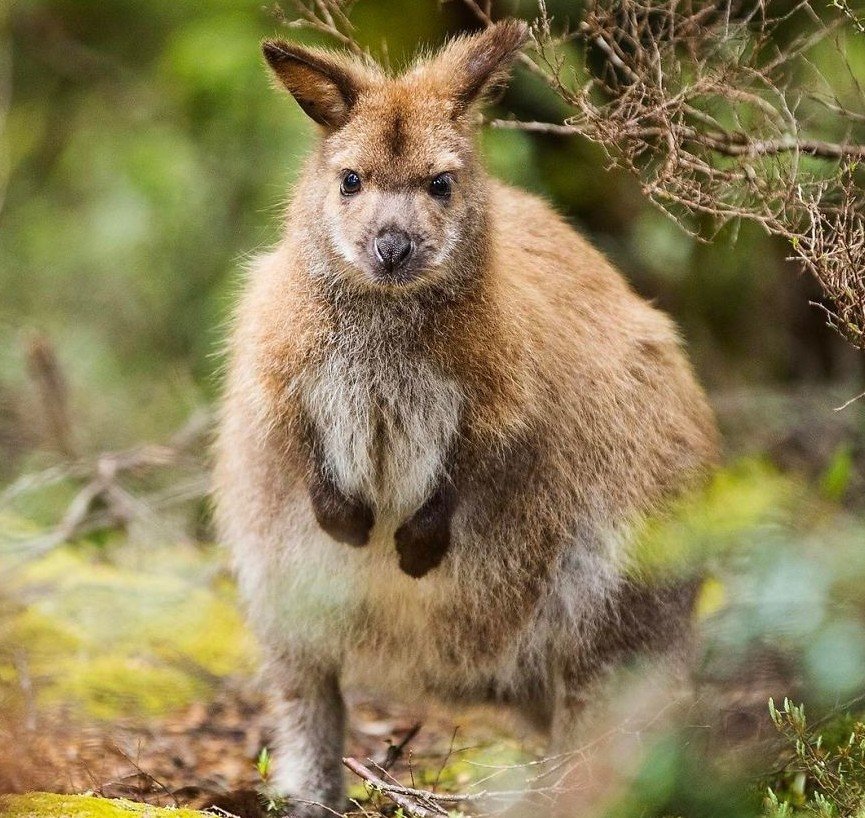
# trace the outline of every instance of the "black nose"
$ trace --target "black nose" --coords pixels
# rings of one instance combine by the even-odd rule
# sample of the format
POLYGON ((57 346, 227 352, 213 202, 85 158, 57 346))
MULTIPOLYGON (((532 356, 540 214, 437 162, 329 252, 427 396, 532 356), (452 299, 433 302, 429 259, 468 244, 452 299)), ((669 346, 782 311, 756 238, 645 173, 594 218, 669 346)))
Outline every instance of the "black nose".
POLYGON ((392 272, 404 264, 411 255, 413 247, 411 239, 408 234, 400 230, 389 229, 380 232, 374 241, 374 249, 377 260, 388 272, 392 272))

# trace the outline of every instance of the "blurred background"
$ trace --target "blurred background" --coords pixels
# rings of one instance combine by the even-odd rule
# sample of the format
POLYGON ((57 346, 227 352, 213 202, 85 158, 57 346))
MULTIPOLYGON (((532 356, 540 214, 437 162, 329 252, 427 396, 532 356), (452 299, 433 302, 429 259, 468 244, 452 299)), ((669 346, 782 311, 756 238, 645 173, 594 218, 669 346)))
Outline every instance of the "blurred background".
MULTIPOLYGON (((321 43, 306 32, 286 31, 277 9, 249 0, 176 3, 159 0, 15 0, 0 7, 0 739, 17 749, 0 754, 0 790, 94 791, 164 801, 167 788, 183 803, 204 792, 254 784, 264 774, 251 763, 267 741, 256 698, 243 685, 254 674, 255 652, 235 610, 231 584, 212 536, 205 494, 209 411, 218 393, 222 345, 240 270, 248 257, 275 241, 292 181, 316 133, 293 100, 271 88, 257 47, 261 37, 277 35, 321 43)), ((651 743, 612 803, 641 815, 759 814, 766 786, 805 810, 820 786, 768 723, 768 697, 791 695, 831 719, 842 745, 865 706, 865 399, 835 410, 865 388, 864 359, 824 325, 817 288, 787 258, 788 248, 749 225, 727 228, 709 245, 694 241, 643 199, 634 180, 606 168, 602 150, 579 139, 486 129, 479 138, 492 173, 549 199, 618 264, 636 289, 673 315, 720 418, 725 438, 725 467, 706 493, 651 532, 649 560, 700 562, 709 576, 701 598, 702 672, 727 737, 777 736, 770 762, 724 790, 689 788, 701 752, 735 778, 742 771, 709 740, 691 754, 681 733, 668 733, 651 743)), ((419 48, 478 24, 460 2, 363 0, 352 14, 359 41, 397 69, 419 48)), ((498 112, 554 122, 563 115, 559 101, 519 68, 498 112)), ((412 723, 396 705, 359 704, 355 747, 376 746, 412 723)), ((535 746, 495 732, 478 716, 468 733, 491 754, 532 753, 535 746)), ((437 759, 448 749, 449 717, 434 712, 417 752, 437 759)), ((854 77, 865 83, 865 35, 847 32, 843 45, 854 77)), ((495 2, 495 15, 535 16, 533 3, 495 2)), ((578 1, 548 0, 557 18, 579 18, 578 1)), ((474 774, 460 767, 451 783, 465 788, 474 774)))

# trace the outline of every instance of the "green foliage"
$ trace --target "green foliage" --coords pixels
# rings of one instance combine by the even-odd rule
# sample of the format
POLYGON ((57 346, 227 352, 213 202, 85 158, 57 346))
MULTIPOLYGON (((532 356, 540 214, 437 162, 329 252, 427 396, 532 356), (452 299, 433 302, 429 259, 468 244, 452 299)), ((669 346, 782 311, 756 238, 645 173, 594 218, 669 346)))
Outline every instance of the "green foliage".
POLYGON ((271 758, 267 747, 262 747, 262 748, 256 760, 256 769, 262 781, 266 783, 270 774, 270 770, 271 758))
MULTIPOLYGON (((275 238, 282 206, 315 132, 294 102, 270 88, 257 47, 260 38, 274 33, 306 39, 309 33, 284 30, 260 2, 213 0, 195 6, 148 0, 133 4, 34 0, 9 7, 0 45, 13 55, 11 107, 0 135, 9 164, 0 181, 0 395, 26 386, 21 342, 31 328, 42 328, 54 339, 70 384, 76 437, 83 451, 167 436, 194 405, 212 397, 224 327, 242 260, 275 238)), ((579 140, 488 130, 480 140, 495 175, 546 195, 599 240, 647 295, 660 298, 682 324, 703 374, 711 383, 724 384, 748 375, 784 376, 802 325, 764 321, 764 307, 789 289, 790 279, 781 268, 784 251, 756 231, 743 230, 734 244, 729 233, 713 246, 699 246, 646 205, 632 180, 602 171, 603 153, 579 140)), ((381 56, 385 49, 395 67, 406 64, 419 44, 433 44, 474 21, 460 3, 417 2, 406 15, 403 0, 377 0, 356 5, 357 36, 381 56)), ((519 69, 501 107, 526 119, 556 119, 564 116, 560 100, 534 77, 519 69)), ((563 52, 567 72, 583 70, 578 46, 572 43, 563 52)), ((575 19, 572 2, 548 4, 558 20, 575 19)), ((850 43, 851 60, 859 65, 865 53, 861 43, 850 43)), ((847 94, 846 70, 827 71, 847 94)), ((532 17, 531 3, 510 9, 532 17)))
POLYGON ((842 501, 851 483, 855 467, 852 449, 848 444, 838 448, 823 473, 820 483, 821 492, 828 499, 836 501, 842 501))
POLYGON ((635 779, 624 796, 614 801, 604 814, 608 817, 639 815, 643 818, 670 818, 677 815, 686 818, 752 818, 754 811, 750 802, 747 784, 735 771, 725 769, 720 759, 709 755, 696 733, 685 730, 668 732, 647 749, 643 763, 635 779))
POLYGON ((642 576, 668 575, 672 572, 686 573, 749 542, 763 530, 789 513, 790 505, 803 489, 767 463, 759 460, 743 460, 716 472, 704 488, 679 500, 664 514, 648 522, 641 533, 634 552, 634 570, 642 576))
MULTIPOLYGON (((168 437, 198 404, 214 398, 221 345, 237 277, 246 257, 276 238, 282 207, 315 133, 292 99, 271 90, 257 49, 261 36, 310 37, 281 28, 257 0, 209 0, 201 4, 31 0, 0 10, 0 52, 13 54, 11 105, 0 137, 0 302, 0 478, 31 469, 48 455, 7 446, 39 415, 27 378, 22 342, 33 327, 53 337, 70 389, 74 437, 81 453, 168 437), (5 407, 10 395, 21 405, 9 432, 5 407)), ((795 451, 802 434, 820 436, 808 419, 793 426, 775 410, 759 420, 760 450, 771 448, 776 461, 753 455, 733 461, 696 494, 678 501, 666 516, 647 522, 633 568, 647 578, 705 573, 698 609, 704 634, 704 671, 735 681, 749 656, 770 646, 794 667, 810 698, 824 704, 859 692, 865 673, 865 521, 854 511, 862 425, 812 469, 780 469, 779 440, 795 451)), ((61 703, 106 720, 160 715, 209 695, 213 679, 254 664, 254 647, 234 608, 233 590, 213 573, 214 552, 172 542, 135 543, 122 535, 95 535, 0 577, 0 697, 21 695, 9 645, 22 649, 43 706, 61 703)), ((603 171, 602 151, 574 139, 487 130, 479 140, 494 175, 548 197, 622 266, 638 290, 661 303, 679 323, 702 378, 715 390, 844 372, 844 360, 820 328, 822 317, 807 307, 807 283, 792 276, 783 260, 788 251, 754 229, 731 227, 711 246, 696 243, 646 205, 631 179, 603 171)), ((812 731, 792 704, 773 716, 795 759, 767 790, 766 816, 861 815, 863 729, 853 714, 812 731)), ((721 818, 756 814, 752 770, 740 777, 698 746, 692 734, 674 730, 651 742, 635 780, 611 814, 721 818)), ((357 7, 358 37, 380 54, 384 38, 393 64, 405 64, 417 47, 475 23, 459 3, 415 2, 407 15, 404 0, 368 0, 357 7)), ((463 792, 487 765, 506 767, 530 760, 522 748, 502 740, 415 770, 418 785, 463 792)), ((0 534, 35 533, 67 509, 76 486, 67 481, 28 496, 0 516, 0 534)), ((9 815, 134 815, 144 808, 100 799, 37 795, 0 802, 9 815)), ((500 107, 525 119, 553 120, 564 115, 557 97, 520 69, 500 107)), ((852 72, 818 49, 814 60, 833 85, 818 92, 855 106, 852 72)), ((865 67, 865 37, 847 43, 853 73, 865 67)), ((549 0, 550 12, 559 20, 577 17, 571 0, 549 0)), ((265 747, 255 765, 263 782, 271 775, 271 758, 265 747)), ((496 12, 534 13, 532 3, 496 4, 496 12)), ((582 65, 575 43, 565 54, 570 69, 582 65)), ((351 794, 367 802, 367 788, 355 783, 351 794)))
POLYGON ((802 705, 796 705, 786 699, 779 710, 770 699, 769 710, 772 721, 792 752, 792 757, 785 767, 776 784, 768 790, 764 814, 770 818, 785 818, 799 816, 812 816, 816 818, 860 818, 865 812, 865 724, 857 720, 845 736, 840 736, 834 741, 824 741, 824 734, 809 728, 802 705))

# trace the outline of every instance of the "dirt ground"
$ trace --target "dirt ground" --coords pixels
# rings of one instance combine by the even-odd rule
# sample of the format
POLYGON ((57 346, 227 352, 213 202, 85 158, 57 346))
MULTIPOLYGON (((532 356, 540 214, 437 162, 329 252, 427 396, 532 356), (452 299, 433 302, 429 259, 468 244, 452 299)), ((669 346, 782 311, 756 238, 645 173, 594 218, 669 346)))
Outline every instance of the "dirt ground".
MULTIPOLYGON (((125 719, 114 723, 82 722, 63 712, 44 714, 24 713, 0 723, 0 792, 12 793, 33 790, 63 793, 91 793, 110 798, 122 798, 163 806, 188 806, 203 808, 214 805, 241 818, 264 814, 256 791, 263 783, 255 762, 262 748, 269 745, 269 725, 263 696, 250 684, 225 684, 209 704, 197 702, 171 717, 144 722, 125 719)), ((436 788, 458 786, 469 774, 444 767, 468 752, 502 741, 502 721, 485 710, 462 713, 455 722, 453 714, 427 708, 423 711, 359 699, 350 702, 351 724, 346 748, 349 755, 383 764, 394 746, 413 733, 390 772, 401 781, 436 788)), ((527 756, 541 749, 535 738, 520 742, 518 752, 527 756)))

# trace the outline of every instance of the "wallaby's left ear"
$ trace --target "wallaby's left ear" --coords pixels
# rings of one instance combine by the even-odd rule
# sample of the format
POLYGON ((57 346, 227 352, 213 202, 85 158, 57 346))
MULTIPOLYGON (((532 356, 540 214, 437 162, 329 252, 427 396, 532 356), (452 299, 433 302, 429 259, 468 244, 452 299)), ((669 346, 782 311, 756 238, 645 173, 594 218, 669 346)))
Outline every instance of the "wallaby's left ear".
POLYGON ((341 128, 350 117, 351 111, 366 83, 362 71, 341 55, 321 49, 311 49, 278 40, 265 40, 262 44, 262 51, 276 78, 295 98, 305 113, 320 125, 330 129, 341 128))
POLYGON ((454 116, 462 115, 475 101, 480 101, 507 80, 511 64, 516 55, 529 39, 529 26, 522 20, 510 19, 490 26, 480 33, 457 38, 449 43, 434 59, 427 69, 442 81, 454 106, 454 116))

